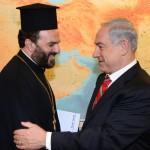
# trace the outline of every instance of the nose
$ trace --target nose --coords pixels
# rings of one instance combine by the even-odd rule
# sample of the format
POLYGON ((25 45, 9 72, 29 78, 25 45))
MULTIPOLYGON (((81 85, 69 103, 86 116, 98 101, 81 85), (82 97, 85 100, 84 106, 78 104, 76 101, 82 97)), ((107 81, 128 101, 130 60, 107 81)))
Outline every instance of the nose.
POLYGON ((100 51, 98 47, 99 46, 96 46, 92 55, 95 59, 96 58, 100 56, 100 51))
POLYGON ((54 47, 54 52, 58 54, 60 53, 60 49, 59 44, 55 44, 54 47))

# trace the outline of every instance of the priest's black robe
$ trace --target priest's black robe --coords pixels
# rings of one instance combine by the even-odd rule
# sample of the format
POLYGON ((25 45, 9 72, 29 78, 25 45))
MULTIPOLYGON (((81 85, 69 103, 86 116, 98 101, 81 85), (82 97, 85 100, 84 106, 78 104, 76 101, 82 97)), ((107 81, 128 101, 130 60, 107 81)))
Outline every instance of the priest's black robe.
MULTIPOLYGON (((47 89, 49 93, 50 91, 48 85, 45 78, 44 73, 45 69, 39 67, 31 60, 21 51, 19 51, 18 56, 22 58, 27 64, 27 65, 19 58, 15 55, 0 73, 0 150, 13 150, 17 149, 13 140, 13 133, 15 129, 23 128, 21 125, 21 121, 29 121, 33 123, 37 124, 47 131, 54 131, 53 125, 52 120, 53 122, 53 115, 51 103, 48 94, 43 86, 44 85, 47 89), (42 84, 38 80, 33 73, 34 71, 36 75, 42 82, 42 84)), ((56 131, 60 131, 60 127, 58 119, 57 111, 55 115, 56 119, 56 131)), ((52 93, 51 101, 53 99, 55 110, 56 110, 55 100, 53 92, 52 93)))

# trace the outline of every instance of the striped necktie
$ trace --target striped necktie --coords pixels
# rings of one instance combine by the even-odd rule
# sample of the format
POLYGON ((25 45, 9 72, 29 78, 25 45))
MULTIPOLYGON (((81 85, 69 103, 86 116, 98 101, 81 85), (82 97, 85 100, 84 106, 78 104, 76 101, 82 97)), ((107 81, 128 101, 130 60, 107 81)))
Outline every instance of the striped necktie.
POLYGON ((105 93, 108 88, 108 86, 111 82, 111 80, 107 74, 105 77, 105 79, 102 84, 99 90, 98 91, 97 95, 93 104, 92 109, 93 111, 95 107, 98 102, 103 94, 105 93))

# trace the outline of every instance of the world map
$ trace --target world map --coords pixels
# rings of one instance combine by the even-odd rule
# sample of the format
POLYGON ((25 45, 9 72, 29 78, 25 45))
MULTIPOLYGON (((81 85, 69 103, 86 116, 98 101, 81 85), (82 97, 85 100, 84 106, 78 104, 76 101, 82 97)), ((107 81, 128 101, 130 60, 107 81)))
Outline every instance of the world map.
POLYGON ((25 0, 27 1, 19 0, 0 0, 0 72, 7 63, 19 50, 17 39, 18 31, 20 28, 20 15, 18 10, 16 10, 16 7, 33 3, 38 3, 52 4, 56 5, 60 7, 57 12, 58 18, 58 25, 60 36, 61 42, 60 44, 61 52, 56 58, 56 65, 53 69, 46 70, 46 76, 52 87, 56 98, 57 109, 80 113, 82 118, 84 120, 86 112, 95 84, 97 77, 100 73, 97 62, 98 61, 91 57, 94 49, 94 43, 95 35, 100 26, 100 23, 113 18, 120 17, 125 17, 133 22, 138 32, 139 39, 138 44, 138 48, 136 53, 136 57, 139 62, 144 69, 150 74, 150 48, 150 1, 146 0, 25 0))

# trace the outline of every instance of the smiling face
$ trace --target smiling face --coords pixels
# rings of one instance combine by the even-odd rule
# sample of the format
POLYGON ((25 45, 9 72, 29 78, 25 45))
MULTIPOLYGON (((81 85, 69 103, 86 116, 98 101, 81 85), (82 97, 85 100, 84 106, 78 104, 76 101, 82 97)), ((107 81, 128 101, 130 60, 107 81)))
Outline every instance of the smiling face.
POLYGON ((98 59, 98 63, 100 68, 100 71, 111 74, 112 73, 113 73, 120 69, 124 66, 124 57, 126 56, 123 56, 123 48, 121 44, 116 44, 118 45, 112 44, 112 42, 109 36, 109 31, 110 27, 108 26, 104 26, 97 32, 95 40, 95 45, 96 45, 95 49, 93 53, 93 57, 98 59))
POLYGON ((31 58, 40 66, 46 68, 52 68, 55 64, 55 55, 60 53, 59 45, 58 45, 60 41, 58 31, 56 30, 42 30, 44 31, 40 31, 39 36, 39 37, 36 44, 34 44, 34 50, 32 54, 31 53, 31 58))

